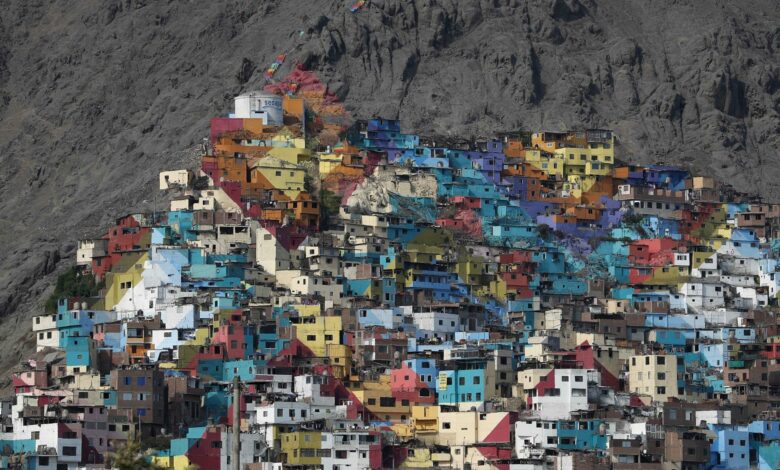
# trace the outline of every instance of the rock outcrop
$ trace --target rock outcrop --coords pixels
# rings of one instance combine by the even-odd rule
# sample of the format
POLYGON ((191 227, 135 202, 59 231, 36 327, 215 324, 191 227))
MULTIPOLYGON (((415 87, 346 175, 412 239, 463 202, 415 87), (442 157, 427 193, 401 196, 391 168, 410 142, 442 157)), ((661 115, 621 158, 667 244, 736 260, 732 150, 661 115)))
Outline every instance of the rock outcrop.
POLYGON ((159 2, 136 0, 32 2, 28 0, 6 0, 0 3, 0 216, 0 315, 9 317, 0 328, 0 337, 9 338, 21 315, 38 309, 52 277, 70 263, 75 239, 96 234, 125 207, 162 208, 162 202, 153 195, 156 172, 196 163, 192 150, 207 135, 208 117, 228 112, 234 94, 264 86, 263 72, 280 52, 289 55, 279 74, 298 62, 314 70, 359 119, 378 115, 401 118, 410 131, 448 136, 476 137, 493 131, 537 128, 610 127, 620 136, 619 157, 643 163, 660 161, 681 164, 771 198, 780 196, 778 153, 780 142, 780 15, 776 0, 714 1, 664 0, 653 2, 630 0, 374 0, 354 15, 343 0, 236 0, 225 2, 159 2))

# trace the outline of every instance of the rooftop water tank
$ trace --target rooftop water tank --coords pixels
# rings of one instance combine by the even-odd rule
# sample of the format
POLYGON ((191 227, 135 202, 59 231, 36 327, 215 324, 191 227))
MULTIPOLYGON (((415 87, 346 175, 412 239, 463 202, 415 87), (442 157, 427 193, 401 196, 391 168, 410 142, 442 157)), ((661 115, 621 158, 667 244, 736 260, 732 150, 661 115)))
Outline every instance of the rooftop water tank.
POLYGON ((283 125, 283 102, 281 97, 272 93, 262 92, 250 92, 236 97, 234 101, 235 112, 234 114, 236 118, 256 118, 265 117, 268 125, 283 125))

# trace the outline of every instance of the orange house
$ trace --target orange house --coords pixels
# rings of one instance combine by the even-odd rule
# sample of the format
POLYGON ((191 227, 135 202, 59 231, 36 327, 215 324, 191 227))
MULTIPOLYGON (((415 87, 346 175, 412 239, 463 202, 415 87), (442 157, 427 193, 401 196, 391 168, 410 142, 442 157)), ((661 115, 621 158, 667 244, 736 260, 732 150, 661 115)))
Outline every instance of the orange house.
POLYGON ((146 353, 153 348, 152 330, 162 328, 162 322, 158 316, 154 319, 150 320, 141 320, 129 321, 127 324, 127 336, 126 351, 130 363, 142 363, 147 361, 146 353))
POLYGON ((293 211, 296 220, 299 221, 302 227, 318 227, 320 210, 318 202, 313 200, 310 194, 301 191, 296 201, 291 201, 287 202, 287 207, 293 211))
POLYGON ((503 149, 507 159, 512 158, 519 158, 524 157, 524 147, 522 141, 518 140, 511 139, 504 143, 503 149))

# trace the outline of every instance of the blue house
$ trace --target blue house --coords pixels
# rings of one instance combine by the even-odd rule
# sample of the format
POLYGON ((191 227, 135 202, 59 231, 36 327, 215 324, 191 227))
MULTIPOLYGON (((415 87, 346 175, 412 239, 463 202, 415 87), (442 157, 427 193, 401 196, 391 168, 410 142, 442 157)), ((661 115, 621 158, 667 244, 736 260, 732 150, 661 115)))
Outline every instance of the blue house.
POLYGON ((606 450, 608 441, 608 436, 604 433, 600 431, 602 420, 595 420, 569 421, 558 421, 557 425, 558 449, 565 450, 606 450))
POLYGON ((716 469, 736 469, 749 468, 752 462, 757 463, 757 455, 751 457, 749 432, 746 430, 740 430, 737 428, 721 428, 720 426, 711 424, 707 427, 716 432, 717 436, 711 446, 711 456, 710 460, 711 468, 716 469))
POLYGON ((455 405, 466 404, 478 407, 483 404, 486 396, 485 386, 486 382, 485 371, 487 363, 485 359, 475 359, 473 360, 462 360, 452 361, 448 364, 443 365, 439 372, 437 388, 439 398, 438 403, 442 405, 455 405))
POLYGON ((427 385, 430 389, 436 390, 439 372, 436 366, 436 361, 431 358, 416 358, 412 359, 408 359, 404 361, 406 367, 414 371, 418 375, 419 379, 427 385))

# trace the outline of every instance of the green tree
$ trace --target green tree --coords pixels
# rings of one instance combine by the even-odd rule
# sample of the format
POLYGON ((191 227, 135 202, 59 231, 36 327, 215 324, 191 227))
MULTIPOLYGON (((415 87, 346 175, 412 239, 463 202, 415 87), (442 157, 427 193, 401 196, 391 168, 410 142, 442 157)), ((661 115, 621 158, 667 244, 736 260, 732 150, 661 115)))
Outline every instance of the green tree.
POLYGON ((327 228, 329 219, 338 215, 341 204, 341 197, 337 194, 324 188, 320 193, 320 225, 323 229, 327 228))
POLYGON ((103 282, 97 283, 93 274, 89 273, 83 273, 80 267, 74 266, 59 276, 56 283, 54 292, 49 297, 45 305, 46 310, 50 312, 55 312, 57 307, 58 300, 63 297, 82 297, 86 298, 96 296, 104 286, 103 282))
POLYGON ((143 453, 141 443, 130 435, 126 444, 118 449, 116 453, 109 456, 107 460, 107 467, 122 470, 162 470, 162 467, 149 461, 147 455, 143 453))
POLYGON ((209 185, 209 177, 204 175, 203 176, 199 176, 194 180, 193 185, 193 189, 198 190, 203 190, 208 189, 209 185))

